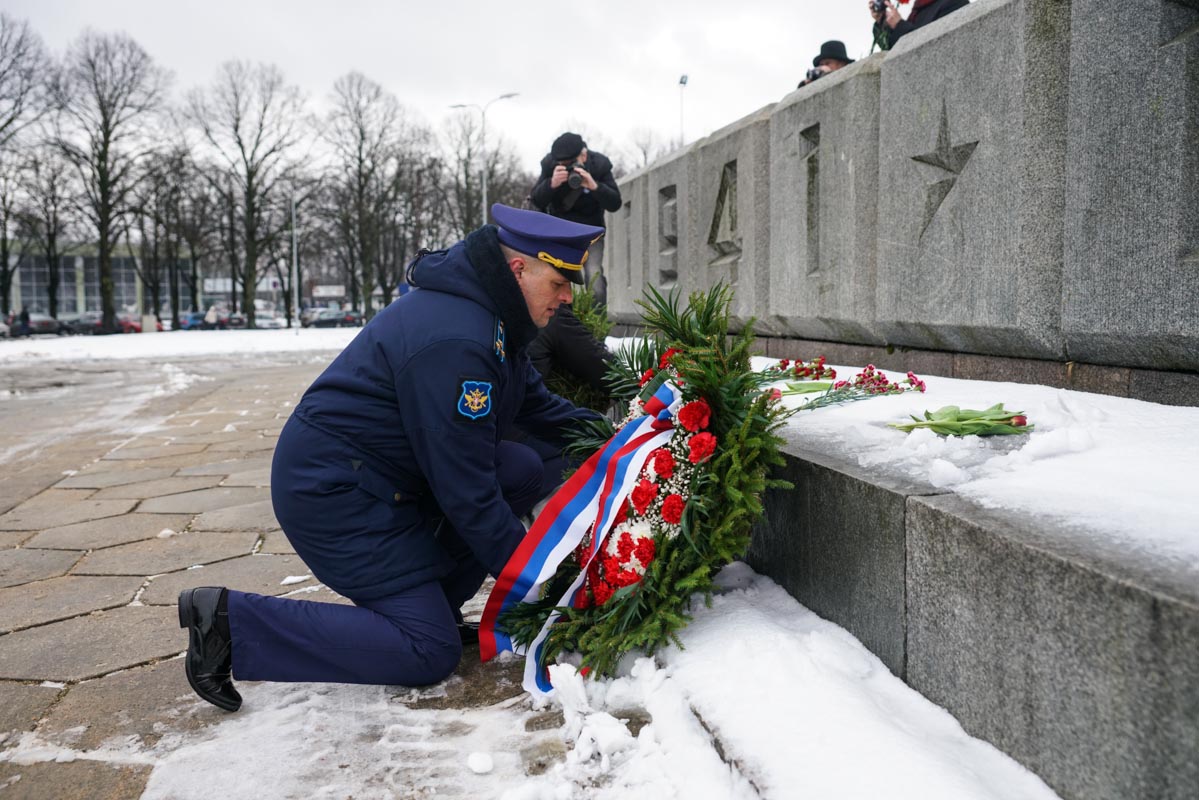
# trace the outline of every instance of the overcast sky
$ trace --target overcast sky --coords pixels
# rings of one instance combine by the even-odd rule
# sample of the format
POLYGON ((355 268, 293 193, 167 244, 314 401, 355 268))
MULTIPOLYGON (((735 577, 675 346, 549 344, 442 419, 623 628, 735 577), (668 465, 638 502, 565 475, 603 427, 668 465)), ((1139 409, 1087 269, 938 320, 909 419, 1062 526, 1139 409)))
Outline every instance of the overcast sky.
POLYGON ((489 145, 501 138, 534 168, 557 133, 581 128, 594 150, 631 151, 632 131, 650 127, 662 141, 678 137, 680 129, 680 74, 690 76, 681 101, 685 140, 690 142, 784 96, 795 88, 824 39, 844 39, 851 56, 866 56, 870 45, 870 23, 865 0, 798 0, 654 2, 645 0, 570 3, 547 0, 515 0, 505 3, 465 1, 337 0, 0 0, 0 9, 29 21, 57 56, 86 28, 127 32, 175 76, 175 93, 210 83, 219 64, 234 58, 273 63, 321 109, 336 78, 356 69, 393 92, 409 111, 439 128, 453 103, 483 104, 503 93, 518 92, 519 97, 494 103, 486 115, 489 145))

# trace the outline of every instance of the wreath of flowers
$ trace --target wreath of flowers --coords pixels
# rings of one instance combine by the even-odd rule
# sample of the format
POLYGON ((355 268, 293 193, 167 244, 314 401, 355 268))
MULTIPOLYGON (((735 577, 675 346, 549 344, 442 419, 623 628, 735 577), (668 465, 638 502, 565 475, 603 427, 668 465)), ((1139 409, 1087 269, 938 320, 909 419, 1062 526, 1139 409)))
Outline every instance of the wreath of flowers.
POLYGON ((516 604, 499 616, 498 625, 514 642, 528 646, 554 611, 561 615, 549 630, 541 655, 545 666, 567 651, 580 653, 585 671, 610 675, 623 655, 634 650, 649 653, 671 643, 681 645, 676 634, 690 621, 691 603, 698 597, 710 602, 715 573, 747 551, 752 527, 762 515, 761 495, 769 488, 791 488, 787 482, 769 478, 772 469, 783 464, 777 430, 791 413, 762 390, 772 378, 751 369, 752 326, 731 337, 728 330, 731 289, 720 284, 706 292, 693 294, 683 309, 676 294, 665 296, 650 288, 641 305, 645 338, 618 351, 608 378, 615 397, 628 403, 628 412, 617 426, 606 420, 586 426, 571 450, 578 457, 598 450, 620 428, 644 416, 643 403, 667 380, 679 388, 682 398, 671 439, 650 454, 596 557, 587 563, 594 532, 590 530, 571 558, 566 558, 543 588, 539 601, 516 604), (570 608, 554 607, 586 564, 586 577, 570 608))

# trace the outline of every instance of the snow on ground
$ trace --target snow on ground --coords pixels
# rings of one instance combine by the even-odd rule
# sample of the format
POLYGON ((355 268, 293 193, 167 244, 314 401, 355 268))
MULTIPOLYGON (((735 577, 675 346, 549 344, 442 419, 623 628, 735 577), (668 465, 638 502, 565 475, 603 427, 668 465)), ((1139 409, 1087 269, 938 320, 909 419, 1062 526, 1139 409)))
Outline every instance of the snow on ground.
POLYGON ((441 687, 418 690, 372 686, 242 683, 243 710, 199 732, 167 735, 148 748, 135 739, 116 739, 86 753, 51 745, 28 732, 0 758, 16 764, 82 759, 155 766, 142 800, 208 800, 213 797, 309 798, 502 797, 508 800, 641 799, 731 800, 809 798, 916 800, 1046 800, 1057 796, 1034 775, 990 745, 969 737, 951 716, 902 683, 849 633, 805 609, 773 582, 736 563, 719 576, 725 590, 708 609, 697 603, 695 622, 680 634, 686 649, 665 651, 656 658, 629 659, 628 673, 614 680, 584 680, 568 664, 552 668, 566 722, 558 729, 526 734, 524 722, 539 710, 527 694, 490 707, 444 710, 410 708, 398 700, 437 695, 441 687), (526 776, 519 749, 552 738, 567 749, 543 775, 526 776), (650 720, 634 735, 628 719, 650 720))
POLYGON ((61 336, 0 340, 0 364, 27 364, 51 361, 129 359, 322 350, 341 350, 362 329, 358 328, 301 328, 291 329, 189 331, 103 336, 61 336))

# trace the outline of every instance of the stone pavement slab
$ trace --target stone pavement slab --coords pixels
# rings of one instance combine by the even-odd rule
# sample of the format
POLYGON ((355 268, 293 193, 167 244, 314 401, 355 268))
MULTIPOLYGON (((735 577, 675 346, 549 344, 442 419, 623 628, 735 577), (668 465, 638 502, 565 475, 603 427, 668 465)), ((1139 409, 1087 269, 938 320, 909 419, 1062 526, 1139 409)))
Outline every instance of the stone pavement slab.
POLYGON ((168 467, 148 468, 99 470, 85 469, 55 484, 55 488, 85 488, 98 489, 170 477, 175 470, 168 467))
POLYGON ((116 766, 101 762, 80 760, 67 763, 40 763, 29 765, 0 763, 0 796, 5 800, 135 800, 141 796, 152 770, 149 766, 116 766))
POLYGON ((16 547, 22 544, 34 535, 34 531, 0 531, 0 549, 6 549, 16 547))
POLYGON ((271 468, 269 466, 256 469, 237 472, 230 475, 221 483, 225 486, 237 486, 268 487, 270 484, 270 478, 271 468))
POLYGON ((87 577, 65 576, 14 587, 0 589, 0 632, 8 632, 64 619, 98 610, 114 608, 128 604, 134 597, 144 581, 141 576, 127 577, 87 577))
POLYGON ((203 586, 224 586, 242 591, 274 596, 286 594, 306 584, 282 584, 287 577, 311 575, 311 571, 297 555, 264 555, 260 554, 224 561, 198 569, 182 571, 158 577, 153 580, 141 597, 142 603, 158 605, 170 605, 173 611, 179 593, 185 589, 203 586))
POLYGON ((75 552, 52 550, 26 549, 10 549, 0 551, 0 588, 10 587, 64 575, 79 558, 79 554, 75 552))
POLYGON ((244 504, 269 498, 269 492, 256 488, 230 487, 218 487, 146 500, 137 509, 145 513, 189 513, 198 514, 206 511, 244 504))
POLYGON ((194 530, 243 530, 264 531, 278 528, 279 524, 275 517, 271 500, 262 500, 257 502, 205 512, 196 517, 192 526, 194 530))
POLYGON ((228 442, 212 445, 208 448, 209 452, 236 452, 247 453, 263 451, 273 451, 277 442, 277 437, 259 437, 243 438, 228 442))
POLYGON ((207 564, 251 553, 259 537, 253 532, 185 532, 174 536, 151 539, 92 552, 83 558, 73 571, 77 575, 132 575, 147 576, 171 572, 202 564, 207 564))
POLYGON ((23 504, 0 516, 0 530, 42 530, 84 521, 116 516, 131 511, 138 502, 134 500, 94 500, 88 499, 47 507, 23 504))
POLYGON ((179 456, 199 453, 204 451, 207 446, 202 444, 191 444, 187 445, 157 445, 137 447, 123 447, 112 451, 105 455, 103 460, 156 460, 166 457, 179 456))
POLYGON ((89 615, 8 634, 0 638, 0 679, 38 681, 79 681, 176 655, 186 649, 186 637, 178 626, 178 617, 175 607, 131 606, 89 615))
POLYGON ((263 533, 263 542, 259 552, 270 554, 295 554, 294 548, 281 529, 263 533))
POLYGON ((51 488, 30 498, 19 506, 22 510, 52 508, 64 504, 73 503, 87 499, 96 493, 91 488, 51 488))
POLYGON ((154 746, 164 734, 190 733, 229 718, 227 713, 199 699, 191 689, 186 679, 183 658, 171 658, 148 666, 135 668, 71 686, 38 727, 38 735, 50 743, 80 751, 125 745, 130 737, 140 741, 139 749, 154 746))
MULTIPOLYGON (((248 458, 231 458, 223 457, 211 459, 209 463, 199 464, 180 469, 176 474, 183 476, 206 475, 220 475, 224 476, 255 469, 270 469, 272 459, 268 456, 260 457, 256 456, 248 458)), ((224 457, 229 454, 219 454, 224 457)))
POLYGON ((4 742, 13 732, 29 731, 54 703, 61 690, 55 687, 9 682, 0 682, 0 742, 4 742))
POLYGON ((111 487, 99 490, 93 495, 97 499, 145 499, 183 493, 217 486, 221 481, 220 476, 193 476, 191 477, 172 477, 111 487))
MULTIPOLYGON (((24 544, 28 547, 67 550, 94 550, 157 537, 163 530, 182 531, 192 519, 191 515, 172 515, 131 513, 112 517, 48 529, 36 534, 24 544)), ((4 540, 0 534, 0 543, 4 540)))

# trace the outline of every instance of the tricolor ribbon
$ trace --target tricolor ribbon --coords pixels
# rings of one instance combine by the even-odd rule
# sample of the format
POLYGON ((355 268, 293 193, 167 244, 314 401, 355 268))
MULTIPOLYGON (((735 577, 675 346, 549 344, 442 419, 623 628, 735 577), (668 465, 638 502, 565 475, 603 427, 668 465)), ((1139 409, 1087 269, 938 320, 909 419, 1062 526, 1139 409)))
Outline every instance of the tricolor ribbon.
POLYGON ((499 616, 517 603, 538 600, 542 585, 553 576, 561 562, 572 554, 590 528, 593 532, 590 550, 578 576, 556 605, 571 606, 584 581, 588 564, 598 554, 622 504, 626 502, 650 453, 667 443, 673 434, 672 419, 682 401, 678 388, 666 381, 644 404, 645 416, 627 424, 581 466, 551 498, 505 566, 492 589, 481 619, 479 636, 481 660, 486 661, 505 649, 527 656, 523 687, 534 694, 552 694, 547 671, 539 667, 546 637, 559 614, 553 611, 527 651, 494 627, 499 616))

